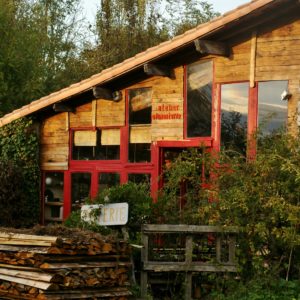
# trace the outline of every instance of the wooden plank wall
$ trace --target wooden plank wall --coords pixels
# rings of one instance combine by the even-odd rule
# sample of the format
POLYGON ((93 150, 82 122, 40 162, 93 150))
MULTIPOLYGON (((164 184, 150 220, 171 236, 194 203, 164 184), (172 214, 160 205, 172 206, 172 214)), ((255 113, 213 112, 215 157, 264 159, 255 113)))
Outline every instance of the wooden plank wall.
MULTIPOLYGON (((253 47, 253 34, 251 44, 251 33, 245 40, 233 46, 231 58, 215 57, 215 82, 220 83, 244 81, 249 81, 251 77, 256 81, 281 80, 289 80, 289 90, 293 96, 288 103, 289 112, 288 119, 290 133, 297 133, 298 104, 300 99, 300 21, 295 21, 276 29, 263 30, 257 29, 257 35, 255 39, 256 47, 254 55, 252 50, 252 56, 255 60, 255 65, 251 64, 251 47, 253 47)), ((114 126, 120 127, 125 125, 125 90, 122 90, 122 101, 117 102, 102 100, 97 100, 77 107, 75 113, 61 113, 44 120, 41 131, 41 154, 42 168, 47 171, 52 169, 61 170, 66 169, 68 165, 69 141, 69 128, 114 126)), ((151 141, 166 140, 183 140, 183 91, 184 67, 178 67, 175 71, 175 78, 171 79, 166 77, 150 77, 146 80, 132 86, 129 88, 153 87, 152 110, 151 141)))
MULTIPOLYGON (((285 80, 289 80, 289 90, 292 96, 288 103, 288 126, 290 134, 295 134, 299 131, 297 122, 298 116, 298 104, 300 101, 300 92, 299 88, 300 78, 300 21, 298 20, 277 29, 268 28, 258 29, 256 43, 256 47, 254 81, 285 80)), ((215 77, 216 83, 225 83, 243 81, 249 81, 250 77, 251 43, 251 39, 250 35, 248 40, 233 46, 231 58, 215 57, 215 77)))
POLYGON ((41 168, 44 170, 64 170, 68 169, 69 143, 68 113, 61 113, 44 120, 41 127, 40 144, 41 144, 40 149, 41 168))
POLYGON ((257 40, 256 72, 256 81, 277 80, 289 80, 289 91, 292 95, 292 97, 288 102, 288 124, 290 133, 295 134, 298 132, 297 117, 298 119, 298 103, 300 99, 300 20, 292 22, 292 23, 266 33, 259 34, 257 40))
POLYGON ((152 87, 153 91, 152 104, 152 113, 151 136, 151 141, 164 140, 183 140, 183 83, 184 71, 183 67, 175 68, 175 78, 171 79, 167 77, 152 77, 138 84, 132 86, 131 88, 152 87))

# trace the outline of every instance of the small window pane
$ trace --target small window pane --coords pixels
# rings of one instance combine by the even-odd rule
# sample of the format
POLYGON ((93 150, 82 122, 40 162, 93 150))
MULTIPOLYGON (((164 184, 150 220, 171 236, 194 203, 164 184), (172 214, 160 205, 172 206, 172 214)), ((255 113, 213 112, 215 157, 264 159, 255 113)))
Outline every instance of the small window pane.
POLYGON ((287 116, 287 101, 281 101, 281 95, 284 91, 288 89, 288 81, 269 81, 267 82, 260 82, 258 85, 258 121, 260 129, 263 134, 268 134, 276 130, 282 128, 286 124, 287 116))
POLYGON ((72 190, 72 211, 77 210, 79 210, 84 203, 86 199, 90 196, 91 180, 91 174, 89 173, 73 173, 71 177, 72 181, 71 192, 72 190))
POLYGON ((152 89, 150 88, 137 88, 139 89, 135 89, 129 90, 129 123, 130 125, 137 124, 151 124, 152 102, 152 89))
POLYGON ((47 172, 45 175, 45 190, 44 194, 45 208, 45 221, 57 221, 63 219, 63 204, 64 198, 63 200, 64 182, 64 172, 47 172))
POLYGON ((99 192, 103 191, 103 190, 111 187, 116 186, 120 184, 120 175, 117 173, 101 173, 99 176, 99 182, 98 180, 99 188, 99 192))
POLYGON ((213 74, 212 61, 208 61, 204 62, 198 62, 187 66, 187 137, 207 137, 211 136, 211 126, 212 104, 212 84, 213 74))
POLYGON ((151 144, 149 143, 130 143, 129 146, 129 162, 134 163, 150 162, 151 160, 151 144))
POLYGON ((120 160, 120 129, 104 129, 102 130, 97 130, 96 137, 94 135, 89 139, 91 131, 76 131, 74 133, 72 155, 73 160, 120 160), (89 141, 93 138, 93 144, 89 141), (78 132, 82 133, 78 135, 78 132))
POLYGON ((128 174, 128 182, 133 182, 137 184, 139 184, 146 183, 150 188, 150 178, 151 178, 150 174, 136 173, 131 173, 133 174, 128 174))
POLYGON ((224 147, 233 150, 246 154, 247 138, 247 131, 248 109, 248 103, 249 83, 235 83, 231 84, 222 85, 221 94, 221 142, 224 147))

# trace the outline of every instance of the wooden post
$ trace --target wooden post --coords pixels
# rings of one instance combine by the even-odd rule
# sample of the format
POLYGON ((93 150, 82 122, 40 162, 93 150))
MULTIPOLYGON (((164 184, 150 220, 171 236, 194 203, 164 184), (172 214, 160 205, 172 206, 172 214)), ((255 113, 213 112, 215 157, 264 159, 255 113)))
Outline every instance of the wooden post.
POLYGON ((190 272, 186 272, 185 279, 185 300, 191 300, 192 298, 192 273, 190 272))
POLYGON ((234 264, 235 262, 235 255, 236 241, 236 237, 231 235, 229 238, 229 263, 234 264))
POLYGON ((92 103, 92 126, 95 127, 96 127, 97 110, 97 100, 93 100, 92 103))
POLYGON ((146 299, 147 294, 148 276, 147 272, 148 271, 144 270, 144 264, 148 262, 148 248, 149 236, 143 232, 143 228, 142 230, 142 234, 141 239, 143 247, 141 251, 142 268, 141 275, 141 297, 142 299, 146 299))
POLYGON ((250 62, 250 79, 249 77, 250 84, 250 88, 256 87, 255 86, 255 78, 256 60, 257 40, 257 32, 255 29, 252 33, 251 45, 250 62))
POLYGON ((216 240, 216 259, 218 263, 221 263, 221 239, 220 235, 217 235, 216 240))

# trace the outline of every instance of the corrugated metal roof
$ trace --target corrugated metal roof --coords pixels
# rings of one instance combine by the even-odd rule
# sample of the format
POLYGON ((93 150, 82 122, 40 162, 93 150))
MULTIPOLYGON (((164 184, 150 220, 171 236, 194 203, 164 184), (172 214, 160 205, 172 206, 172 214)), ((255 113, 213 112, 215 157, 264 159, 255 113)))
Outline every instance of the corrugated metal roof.
POLYGON ((215 31, 219 30, 228 24, 253 12, 273 2, 281 2, 285 0, 254 0, 246 4, 240 6, 235 9, 228 12, 221 16, 187 31, 181 35, 179 35, 170 40, 150 48, 143 52, 139 53, 133 57, 127 59, 122 62, 104 70, 103 71, 77 83, 71 85, 65 88, 34 101, 4 116, 0 120, 0 127, 13 121, 21 117, 31 114, 55 103, 69 98, 72 96, 83 92, 89 90, 96 85, 100 85, 137 68, 150 61, 175 50, 190 43, 194 40, 215 31))

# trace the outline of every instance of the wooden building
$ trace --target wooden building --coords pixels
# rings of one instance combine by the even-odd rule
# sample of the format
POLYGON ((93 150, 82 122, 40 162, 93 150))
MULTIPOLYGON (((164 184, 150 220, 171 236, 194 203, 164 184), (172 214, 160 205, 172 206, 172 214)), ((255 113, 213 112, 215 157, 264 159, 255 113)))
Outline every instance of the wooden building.
MULTIPOLYGON (((158 188, 158 178, 164 164, 186 148, 203 145, 209 149, 219 149, 229 143, 238 143, 231 129, 235 128, 239 137, 249 138, 263 120, 274 114, 263 130, 267 132, 284 125, 295 135, 298 130, 298 105, 300 94, 300 0, 254 0, 209 22, 126 60, 87 79, 31 103, 0 118, 0 127, 24 116, 34 115, 40 124, 40 164, 43 175, 43 214, 46 221, 61 220, 69 215, 72 210, 77 208, 88 195, 95 196, 100 190, 112 185, 133 181, 149 180, 154 198, 158 188)), ((246 143, 240 140, 238 147, 245 152, 246 143)))

